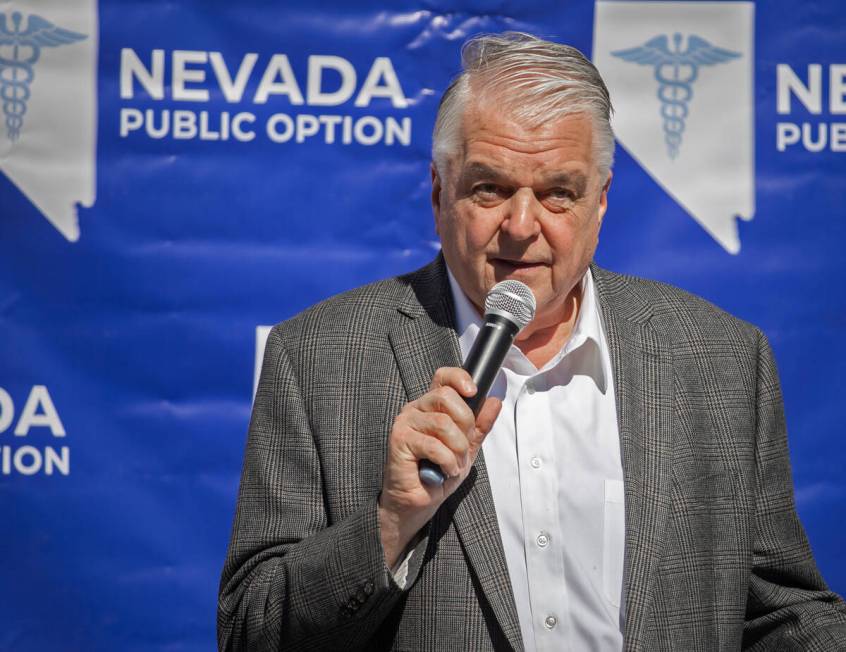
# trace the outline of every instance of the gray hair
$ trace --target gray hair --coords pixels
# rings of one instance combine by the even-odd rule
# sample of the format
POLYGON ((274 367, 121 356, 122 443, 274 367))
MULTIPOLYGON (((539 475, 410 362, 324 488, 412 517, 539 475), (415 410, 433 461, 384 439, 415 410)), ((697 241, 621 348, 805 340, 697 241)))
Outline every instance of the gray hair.
POLYGON ((607 88, 595 66, 576 48, 543 40, 528 34, 517 32, 505 32, 500 34, 486 34, 475 36, 464 44, 461 53, 463 71, 454 79, 441 98, 433 136, 432 156, 439 174, 443 175, 450 156, 454 155, 460 145, 460 131, 463 114, 469 99, 480 102, 486 99, 497 102, 511 116, 530 128, 576 113, 586 113, 592 118, 594 158, 601 176, 605 181, 612 166, 615 142, 610 123, 612 108, 607 88))

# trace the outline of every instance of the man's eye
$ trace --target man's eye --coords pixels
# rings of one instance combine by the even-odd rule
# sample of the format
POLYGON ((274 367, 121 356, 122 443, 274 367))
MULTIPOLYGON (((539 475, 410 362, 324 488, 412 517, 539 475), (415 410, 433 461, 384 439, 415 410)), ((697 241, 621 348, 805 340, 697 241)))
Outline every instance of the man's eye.
POLYGON ((543 193, 542 200, 551 210, 565 210, 571 207, 575 200, 575 194, 568 189, 560 188, 555 188, 543 193))
POLYGON ((486 197, 490 197, 497 196, 500 192, 500 188, 496 184, 490 183, 481 183, 474 186, 473 190, 475 195, 486 197))
POLYGON ((562 189, 553 189, 547 192, 547 197, 555 201, 569 201, 573 199, 573 193, 566 189, 560 188, 562 189))

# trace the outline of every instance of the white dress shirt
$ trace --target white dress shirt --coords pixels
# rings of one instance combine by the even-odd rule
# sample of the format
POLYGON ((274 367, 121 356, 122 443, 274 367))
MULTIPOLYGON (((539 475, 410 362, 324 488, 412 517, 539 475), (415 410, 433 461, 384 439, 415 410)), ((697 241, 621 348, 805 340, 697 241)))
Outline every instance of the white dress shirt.
MULTIPOLYGON (((623 477, 610 356, 598 308, 593 278, 589 269, 582 280, 582 304, 570 339, 552 360, 539 371, 515 345, 510 350, 489 394, 503 400, 502 410, 484 443, 483 450, 523 638, 526 650, 622 650, 625 605, 621 605, 625 531, 623 477)), ((482 321, 450 272, 449 279, 456 309, 456 322, 463 359, 467 356, 482 321)))

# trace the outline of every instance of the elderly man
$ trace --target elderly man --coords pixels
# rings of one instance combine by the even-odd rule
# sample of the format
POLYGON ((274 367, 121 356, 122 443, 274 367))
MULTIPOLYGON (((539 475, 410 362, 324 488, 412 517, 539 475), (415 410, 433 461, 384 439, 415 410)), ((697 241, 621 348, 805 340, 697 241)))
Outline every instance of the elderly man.
POLYGON ((474 38, 463 48, 464 71, 443 95, 435 128, 431 199, 443 254, 422 270, 337 296, 274 328, 269 338, 250 430, 230 550, 221 582, 218 637, 221 649, 622 650, 846 649, 846 611, 841 600, 824 587, 795 514, 779 387, 770 349, 760 331, 675 288, 604 271, 591 264, 607 203, 613 149, 608 92, 594 67, 575 49, 517 33, 474 38), (489 288, 503 279, 518 279, 534 290, 537 315, 515 340, 489 397, 476 417, 463 401, 477 390, 460 365, 479 329, 481 308, 489 288), (447 478, 440 488, 421 484, 417 465, 425 458, 441 466, 447 478))

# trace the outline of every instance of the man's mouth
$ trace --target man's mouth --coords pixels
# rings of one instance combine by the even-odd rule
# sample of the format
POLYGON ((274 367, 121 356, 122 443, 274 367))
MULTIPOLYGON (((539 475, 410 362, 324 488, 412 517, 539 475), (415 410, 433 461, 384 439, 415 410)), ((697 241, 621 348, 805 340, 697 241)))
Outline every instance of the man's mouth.
POLYGON ((546 263, 534 261, 513 260, 509 259, 496 258, 491 260, 495 266, 510 268, 517 270, 524 269, 528 270, 547 266, 546 263))

